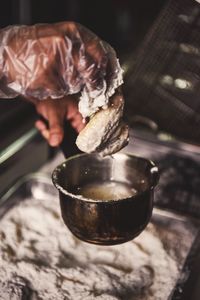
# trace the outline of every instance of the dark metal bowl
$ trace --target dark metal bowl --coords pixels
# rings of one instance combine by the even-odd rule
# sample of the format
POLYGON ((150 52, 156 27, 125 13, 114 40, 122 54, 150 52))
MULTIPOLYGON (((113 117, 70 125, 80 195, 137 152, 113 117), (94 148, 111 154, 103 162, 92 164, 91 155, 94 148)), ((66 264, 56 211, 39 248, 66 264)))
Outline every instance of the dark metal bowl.
POLYGON ((52 175, 52 179, 55 186, 59 191, 61 210, 62 216, 65 223, 72 233, 81 240, 95 244, 108 245, 112 245, 126 242, 132 239, 142 232, 151 218, 153 205, 153 193, 159 177, 157 168, 153 162, 149 160, 131 155, 118 153, 114 155, 103 158, 95 154, 83 154, 74 156, 68 159, 56 168, 52 175), (102 182, 102 189, 104 188, 103 183, 110 180, 130 185, 137 190, 137 194, 125 199, 104 201, 106 200, 96 200, 88 199, 74 193, 77 187, 93 182, 102 182))

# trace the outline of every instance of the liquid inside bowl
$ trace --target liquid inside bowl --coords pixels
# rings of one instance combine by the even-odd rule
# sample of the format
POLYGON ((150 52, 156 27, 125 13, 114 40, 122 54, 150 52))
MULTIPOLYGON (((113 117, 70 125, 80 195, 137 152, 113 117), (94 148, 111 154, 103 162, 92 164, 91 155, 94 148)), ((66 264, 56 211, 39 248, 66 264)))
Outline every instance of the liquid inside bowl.
POLYGON ((94 154, 89 155, 83 154, 70 158, 61 165, 56 168, 53 174, 53 181, 59 192, 62 217, 66 225, 76 237, 86 242, 102 245, 114 245, 126 242, 137 236, 147 225, 151 217, 153 205, 153 190, 157 180, 157 171, 154 164, 148 160, 125 154, 117 153, 112 158, 108 157, 103 158, 94 154))
POLYGON ((132 186, 125 183, 114 181, 108 181, 100 182, 102 181, 98 181, 90 183, 89 183, 82 186, 79 186, 74 189, 74 194, 83 196, 85 198, 95 200, 101 200, 105 201, 116 200, 125 199, 133 196, 137 194, 137 191, 132 186))

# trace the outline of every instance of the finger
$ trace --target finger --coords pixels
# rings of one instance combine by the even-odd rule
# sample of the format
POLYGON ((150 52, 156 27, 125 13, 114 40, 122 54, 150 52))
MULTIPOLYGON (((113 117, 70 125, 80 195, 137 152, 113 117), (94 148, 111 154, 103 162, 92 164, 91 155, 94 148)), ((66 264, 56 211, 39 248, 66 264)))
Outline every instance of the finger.
POLYGON ((76 116, 77 112, 77 110, 73 109, 69 109, 71 110, 68 110, 66 117, 66 119, 70 121, 72 119, 76 116))
POLYGON ((39 102, 35 104, 36 112, 37 110, 38 114, 42 115, 45 119, 48 119, 47 114, 47 105, 49 105, 49 100, 42 100, 44 101, 39 101, 39 102))
POLYGON ((49 140, 49 144, 54 147, 58 146, 62 141, 64 135, 63 128, 63 112, 54 110, 52 107, 49 107, 47 114, 49 123, 49 134, 50 132, 49 140))
POLYGON ((80 113, 79 113, 75 115, 71 122, 72 127, 78 132, 80 132, 85 126, 85 122, 84 124, 83 119, 80 113))
POLYGON ((76 130, 79 134, 85 126, 86 125, 81 122, 76 128, 76 130))
POLYGON ((47 129, 47 127, 45 123, 41 120, 37 120, 35 123, 36 128, 41 131, 47 129))
POLYGON ((41 121, 36 121, 35 126, 40 132, 43 137, 48 141, 49 141, 49 135, 50 137, 49 131, 46 127, 46 125, 41 121))
POLYGON ((68 101, 67 111, 66 115, 66 119, 69 120, 73 119, 78 112, 79 114, 78 108, 78 104, 74 99, 73 103, 72 101, 68 101))
POLYGON ((40 131, 43 137, 49 142, 50 134, 48 129, 47 129, 40 131))

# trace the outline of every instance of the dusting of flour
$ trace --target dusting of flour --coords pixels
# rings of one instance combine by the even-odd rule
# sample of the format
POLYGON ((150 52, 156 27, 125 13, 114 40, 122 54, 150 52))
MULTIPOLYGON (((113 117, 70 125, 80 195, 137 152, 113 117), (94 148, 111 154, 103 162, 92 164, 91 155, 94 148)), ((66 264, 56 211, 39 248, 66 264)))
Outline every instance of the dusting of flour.
POLYGON ((80 241, 71 235, 61 220, 58 199, 49 195, 49 199, 44 200, 32 198, 27 199, 9 211, 0 222, 0 299, 15 299, 27 299, 86 300, 98 299, 103 300, 131 299, 138 300, 166 300, 178 277, 180 263, 172 252, 167 251, 155 225, 151 224, 139 237, 132 241, 118 246, 95 246, 80 241))

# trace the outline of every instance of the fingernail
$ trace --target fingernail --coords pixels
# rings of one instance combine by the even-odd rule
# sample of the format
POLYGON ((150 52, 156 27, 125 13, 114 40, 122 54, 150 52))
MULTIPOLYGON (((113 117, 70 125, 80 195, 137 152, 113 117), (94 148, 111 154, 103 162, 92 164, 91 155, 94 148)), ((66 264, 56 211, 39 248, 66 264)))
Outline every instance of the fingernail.
POLYGON ((58 135, 52 135, 50 139, 50 145, 53 146, 58 146, 60 142, 60 139, 58 135))

